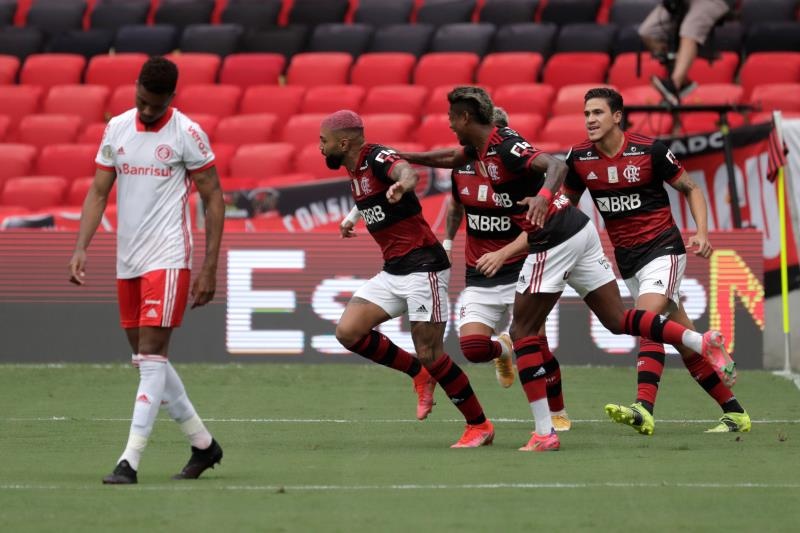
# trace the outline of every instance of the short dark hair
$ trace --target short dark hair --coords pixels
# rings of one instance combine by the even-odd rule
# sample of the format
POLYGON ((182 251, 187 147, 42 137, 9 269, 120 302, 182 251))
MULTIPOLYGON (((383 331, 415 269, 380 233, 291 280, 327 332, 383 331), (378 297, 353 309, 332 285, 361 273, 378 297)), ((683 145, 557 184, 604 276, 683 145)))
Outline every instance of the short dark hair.
POLYGON ((493 103, 487 92, 483 89, 479 87, 467 86, 460 86, 452 90, 448 95, 448 100, 451 106, 461 106, 463 110, 469 112, 479 123, 488 125, 492 124, 494 107, 493 103))
POLYGON ((178 70, 176 65, 171 61, 161 56, 153 56, 146 61, 142 67, 138 79, 139 84, 146 90, 152 93, 161 95, 174 93, 177 84, 178 76, 178 70))
POLYGON ((623 110, 623 98, 620 93, 611 88, 601 87, 593 88, 586 92, 584 99, 584 103, 593 98, 600 98, 605 99, 612 113, 623 110))

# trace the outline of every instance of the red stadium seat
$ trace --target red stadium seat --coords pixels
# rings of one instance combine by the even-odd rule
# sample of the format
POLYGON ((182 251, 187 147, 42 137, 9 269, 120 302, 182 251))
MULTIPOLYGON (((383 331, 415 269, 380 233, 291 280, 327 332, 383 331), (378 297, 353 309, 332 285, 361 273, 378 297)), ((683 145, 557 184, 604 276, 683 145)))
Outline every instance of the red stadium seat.
POLYGON ((277 84, 285 67, 286 59, 282 54, 264 53, 247 53, 245 54, 232 54, 227 56, 224 61, 220 73, 220 83, 240 86, 243 90, 253 85, 272 84, 277 84))
POLYGON ((9 116, 4 115, 0 115, 0 142, 5 141, 8 135, 10 127, 11 120, 9 116))
POLYGON ((453 132, 450 128, 449 120, 447 116, 438 114, 425 116, 415 135, 416 141, 428 147, 436 145, 452 145, 458 142, 453 132))
POLYGON ((36 86, 12 85, 0 86, 0 114, 8 116, 10 120, 9 125, 9 135, 13 135, 16 130, 21 119, 25 116, 38 112, 40 103, 43 93, 43 88, 36 86))
POLYGON ((557 89, 565 85, 584 83, 595 83, 600 84, 604 83, 610 60, 608 54, 596 52, 567 52, 554 54, 546 64, 543 75, 543 82, 552 85, 557 89))
POLYGON ((135 107, 136 89, 136 85, 121 85, 116 88, 109 99, 107 106, 107 118, 119 115, 135 107))
POLYGON ((51 176, 58 175, 71 179, 93 175, 96 168, 95 159, 98 149, 98 145, 88 144, 53 144, 42 147, 35 166, 35 175, 51 176))
POLYGON ((95 122, 87 125, 79 135, 76 140, 77 143, 87 144, 91 144, 95 146, 99 146, 107 124, 106 122, 95 122))
POLYGON ((269 113, 276 115, 279 124, 283 123, 292 115, 298 113, 306 88, 299 86, 283 86, 259 85, 246 88, 240 106, 240 114, 269 113))
MULTIPOLYGON (((112 91, 118 87, 131 85, 135 84, 143 64, 148 58, 147 54, 133 53, 123 53, 119 54, 94 56, 89 62, 85 78, 87 84, 105 85, 112 91)), ((133 100, 131 100, 131 108, 133 105, 133 100)))
POLYGON ((276 128, 277 118, 274 114, 262 113, 260 114, 249 114, 226 117, 221 120, 217 128, 214 138, 214 143, 219 142, 240 145, 250 143, 266 143, 272 140, 276 128))
POLYGON ((498 87, 493 95, 493 100, 496 105, 502 107, 507 113, 536 113, 544 116, 548 116, 555 96, 555 90, 551 85, 532 84, 517 84, 498 87))
POLYGON ((27 144, 10 144, 0 144, 0 159, 3 163, 0 167, 0 189, 5 181, 10 178, 29 175, 32 171, 38 149, 35 146, 27 144))
POLYGON ((416 117, 408 114, 366 114, 362 116, 365 128, 365 135, 370 142, 386 144, 409 141, 413 130, 416 125, 417 121, 416 117))
POLYGON ((524 138, 529 141, 538 137, 539 136, 545 121, 542 115, 525 113, 513 113, 509 115, 509 127, 516 131, 524 138))
POLYGON ((406 113, 419 117, 429 90, 425 87, 410 85, 386 85, 371 88, 367 93, 361 107, 361 112, 365 114, 376 113, 406 113))
POLYGON ((474 83, 474 74, 479 62, 479 57, 475 54, 463 52, 443 52, 439 53, 430 53, 422 56, 416 66, 414 73, 414 84, 425 86, 431 89, 440 85, 469 84, 474 83))
POLYGON ((187 116, 192 120, 197 123, 210 139, 214 137, 220 118, 218 115, 203 113, 187 113, 187 116))
POLYGON ((536 141, 556 143, 563 149, 581 142, 587 138, 584 123, 584 118, 582 114, 564 115, 554 117, 549 120, 536 141))
POLYGON ((660 94, 652 85, 648 84, 625 88, 620 90, 625 105, 653 105, 658 104, 664 99, 660 94))
POLYGON ((230 163, 233 158, 238 147, 237 145, 226 143, 215 143, 217 142, 211 144, 215 157, 215 166, 219 176, 230 176, 230 163))
POLYGON ((324 114, 299 114, 291 117, 287 122, 281 134, 281 141, 290 143, 300 149, 310 143, 319 142, 320 130, 321 121, 328 115, 324 114))
POLYGON ((553 104, 552 111, 553 115, 578 114, 582 114, 584 109, 584 97, 587 91, 596 87, 609 87, 608 85, 602 84, 574 84, 562 86, 558 91, 555 102, 553 104))
POLYGON ((20 67, 20 61, 17 57, 8 55, 2 55, 0 58, 0 85, 12 84, 16 82, 16 78, 20 67))
MULTIPOLYGON (((89 189, 94 181, 94 176, 90 177, 84 177, 75 179, 71 181, 64 203, 67 206, 82 206, 89 189)), ((107 205, 116 205, 117 201, 116 184, 115 184, 109 194, 107 205)))
POLYGON ((368 53, 360 55, 353 66, 351 74, 351 83, 367 88, 385 85, 395 85, 410 84, 416 58, 413 54, 384 52, 386 53, 368 53))
POLYGON ((47 207, 63 204, 68 187, 68 180, 62 177, 50 176, 28 176, 7 179, 0 196, 0 204, 4 205, 19 206, 35 211, 47 207))
POLYGON ((0 229, 5 229, 6 220, 12 218, 19 216, 24 216, 30 214, 30 210, 24 207, 20 206, 10 206, 0 205, 0 229))
POLYGON ((257 188, 257 181, 255 178, 247 177, 224 177, 219 181, 223 191, 227 192, 241 190, 251 190, 257 188))
POLYGON ((176 91, 179 95, 182 90, 192 85, 203 84, 215 84, 217 80, 217 76, 221 63, 221 57, 215 54, 203 53, 188 53, 174 54, 175 53, 164 56, 175 63, 179 71, 178 86, 176 91))
POLYGON ((100 121, 104 120, 106 105, 110 92, 108 88, 102 85, 58 85, 52 87, 45 98, 42 108, 42 112, 52 114, 67 113, 80 115, 85 123, 100 121))
POLYGON ((531 143, 537 150, 549 153, 553 153, 566 152, 562 147, 561 143, 551 142, 534 142, 536 143, 531 143))
POLYGON ((652 137, 656 137, 669 134, 672 130, 673 122, 671 115, 667 113, 630 113, 627 118, 628 124, 627 131, 652 137))
POLYGON ((800 83, 800 52, 762 52, 749 55, 745 61, 739 74, 741 84, 744 90, 744 98, 749 99, 754 86, 770 83, 800 83))
POLYGON ((306 93, 300 109, 300 113, 331 113, 343 109, 349 109, 359 113, 360 106, 365 94, 365 88, 355 85, 332 85, 330 86, 319 86, 309 88, 306 93))
POLYGON ((688 72, 688 78, 700 84, 711 83, 733 83, 735 74, 739 64, 739 54, 735 52, 722 52, 719 58, 710 63, 707 59, 700 58, 696 58, 692 64, 688 72))
POLYGON ((328 168, 325 161, 325 157, 321 154, 318 142, 313 144, 309 144, 296 152, 294 166, 295 172, 311 174, 316 179, 320 179, 347 176, 347 171, 343 168, 333 170, 328 168))
MULTIPOLYGON (((302 173, 289 173, 291 174, 275 175, 260 179, 257 182, 257 187, 262 188, 275 188, 293 186, 312 183, 316 180, 312 174, 302 173)), ((267 229, 267 227, 262 227, 262 229, 267 229)))
POLYGON ((449 103, 447 96, 457 85, 449 84, 432 88, 429 93, 423 111, 423 115, 442 114, 447 114, 449 110, 449 103))
POLYGON ((35 145, 41 147, 49 144, 68 143, 73 142, 77 136, 83 122, 80 116, 64 114, 36 114, 26 116, 20 121, 17 138, 20 142, 35 145))
POLYGON ((532 84, 537 82, 543 64, 543 60, 540 54, 532 52, 505 52, 485 55, 477 72, 477 83, 487 87, 498 87, 513 84, 532 84))
POLYGON ((230 176, 235 177, 246 177, 259 179, 275 175, 286 174, 291 171, 293 157, 295 152, 295 147, 288 143, 260 143, 258 144, 247 144, 239 147, 230 164, 230 176))
POLYGON ((234 85, 200 84, 184 85, 182 89, 177 92, 174 102, 175 107, 187 114, 198 113, 211 114, 219 117, 230 116, 237 112, 242 92, 241 87, 234 85))
POLYGON ((82 55, 72 54, 35 54, 28 57, 22 67, 20 74, 20 84, 37 85, 48 88, 54 85, 71 84, 81 84, 83 72, 86 65, 86 60, 82 55))
POLYGON ((301 53, 293 56, 287 71, 287 85, 299 85, 309 87, 324 85, 343 85, 348 83, 349 72, 353 59, 349 53, 333 52, 320 52, 316 53, 301 53))
POLYGON ((743 90, 741 86, 729 83, 709 83, 700 85, 693 91, 681 99, 681 103, 688 104, 734 104, 741 103, 743 94, 743 90))
POLYGON ((771 84, 757 85, 753 90, 750 99, 751 102, 761 105, 762 110, 767 111, 779 110, 784 112, 789 111, 800 111, 800 83, 783 83, 779 84, 771 84))
MULTIPOLYGON (((719 115, 716 113, 684 113, 680 118, 681 132, 685 134, 702 133, 714 132, 719 130, 718 121, 719 115)), ((745 121, 744 117, 738 113, 728 113, 728 120, 731 128, 735 128, 744 125, 745 121)))
POLYGON ((652 76, 665 77, 667 73, 666 69, 658 61, 648 54, 641 54, 641 74, 638 78, 636 74, 637 53, 623 53, 616 56, 608 74, 608 83, 621 89, 640 85, 649 84, 652 76))

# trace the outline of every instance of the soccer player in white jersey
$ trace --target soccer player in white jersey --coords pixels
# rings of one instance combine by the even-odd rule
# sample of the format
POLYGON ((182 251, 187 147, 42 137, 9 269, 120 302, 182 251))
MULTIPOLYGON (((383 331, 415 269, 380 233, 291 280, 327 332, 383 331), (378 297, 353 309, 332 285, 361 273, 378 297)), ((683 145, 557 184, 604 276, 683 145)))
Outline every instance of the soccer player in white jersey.
POLYGON ((117 282, 121 322, 133 352, 132 362, 139 370, 140 378, 127 445, 112 473, 103 479, 104 484, 136 484, 140 459, 161 406, 165 407, 190 441, 192 453, 188 463, 173 479, 194 479, 221 460, 223 452, 197 414, 177 373, 167 359, 170 335, 181 323, 191 286, 192 308, 207 304, 214 297, 216 272, 224 219, 224 204, 215 165, 215 158, 206 135, 199 126, 170 105, 174 96, 178 73, 176 65, 162 57, 152 57, 143 65, 136 84, 136 107, 111 119, 107 127, 96 158, 97 168, 94 181, 84 202, 75 250, 69 265, 71 282, 82 286, 85 282, 86 251, 102 217, 112 185, 117 181, 118 209, 117 247, 117 282), (206 251, 203 264, 195 280, 191 283, 192 238, 188 202, 192 181, 196 185, 206 210, 206 251))

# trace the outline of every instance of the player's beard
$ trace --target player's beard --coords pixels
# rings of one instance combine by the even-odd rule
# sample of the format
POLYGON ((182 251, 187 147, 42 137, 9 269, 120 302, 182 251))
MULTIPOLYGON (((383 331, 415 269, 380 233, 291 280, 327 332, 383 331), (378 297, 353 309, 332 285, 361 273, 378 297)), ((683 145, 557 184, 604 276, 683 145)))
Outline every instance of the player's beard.
POLYGON ((327 167, 333 170, 338 170, 342 165, 344 157, 344 154, 332 154, 332 153, 325 156, 325 160, 327 167))

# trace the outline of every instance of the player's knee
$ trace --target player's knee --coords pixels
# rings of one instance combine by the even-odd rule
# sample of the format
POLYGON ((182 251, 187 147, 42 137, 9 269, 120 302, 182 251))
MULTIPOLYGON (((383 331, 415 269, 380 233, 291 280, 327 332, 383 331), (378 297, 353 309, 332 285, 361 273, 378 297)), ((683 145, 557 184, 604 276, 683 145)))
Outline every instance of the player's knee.
POLYGON ((613 334, 620 335, 625 333, 622 326, 623 319, 622 315, 610 314, 606 314, 602 316, 597 316, 603 326, 609 331, 613 334))
POLYGON ((339 343, 343 346, 348 349, 357 343, 363 336, 363 334, 355 328, 340 324, 336 326, 335 335, 339 343))
POLYGON ((486 354, 492 352, 492 341, 490 337, 483 335, 469 335, 459 338, 461 350, 465 358, 471 362, 482 362, 487 361, 486 354))

